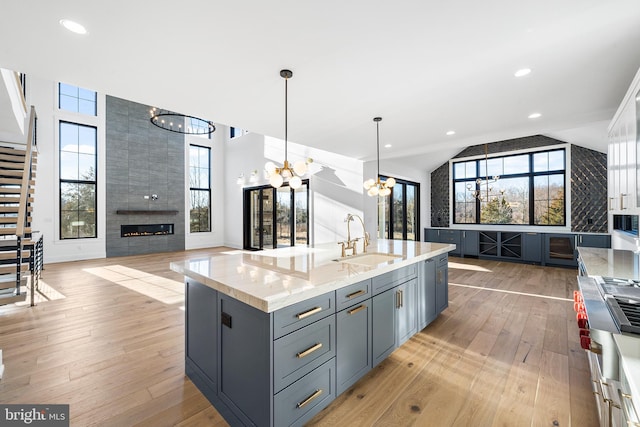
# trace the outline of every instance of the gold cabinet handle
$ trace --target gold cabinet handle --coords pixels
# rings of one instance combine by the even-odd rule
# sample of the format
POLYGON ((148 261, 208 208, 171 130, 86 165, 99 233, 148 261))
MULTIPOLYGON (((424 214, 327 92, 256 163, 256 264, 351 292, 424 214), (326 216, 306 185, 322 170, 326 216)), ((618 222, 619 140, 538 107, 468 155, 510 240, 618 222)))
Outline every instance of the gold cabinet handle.
POLYGON ((313 400, 322 394, 323 390, 321 389, 316 389, 316 391, 308 397, 301 402, 297 403, 296 407, 298 408, 302 408, 312 401, 313 400))
POLYGON ((347 311, 348 315, 352 315, 357 313, 367 308, 366 307, 364 304, 361 305, 353 309, 347 311))
POLYGON ((400 300, 399 302, 400 295, 400 291, 396 291, 395 295, 396 299, 396 308, 399 309, 400 307, 400 300))
POLYGON ((299 319, 303 319, 319 312, 322 311, 322 307, 316 307, 314 308, 309 310, 305 312, 296 314, 296 317, 299 319))
POLYGON ((366 293, 366 291, 361 289, 362 290, 357 291, 346 296, 346 298, 350 299, 364 294, 366 293))
POLYGON ((400 290, 400 307, 403 307, 404 304, 403 299, 403 290, 400 290))
POLYGON ((323 345, 322 343, 318 343, 314 345, 306 350, 303 351, 296 354, 296 357, 301 359, 302 358, 306 357, 308 355, 321 348, 323 345))

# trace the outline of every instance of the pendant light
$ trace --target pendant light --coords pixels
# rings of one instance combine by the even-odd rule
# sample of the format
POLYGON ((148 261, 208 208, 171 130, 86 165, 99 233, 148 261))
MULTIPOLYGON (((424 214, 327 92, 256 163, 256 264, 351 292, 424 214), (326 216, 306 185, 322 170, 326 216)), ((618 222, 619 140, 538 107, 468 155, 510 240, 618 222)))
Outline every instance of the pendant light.
POLYGON ((386 181, 380 181, 380 170, 379 166, 380 162, 379 145, 379 122, 383 119, 380 117, 376 117, 372 120, 376 123, 377 143, 377 170, 376 179, 369 179, 365 181, 363 185, 366 190, 368 195, 372 197, 379 196, 385 197, 389 195, 391 191, 396 182, 394 178, 387 178, 386 181))
POLYGON ((293 189, 299 188, 302 183, 300 176, 304 175, 307 171, 307 162, 303 161, 299 161, 292 165, 288 162, 287 153, 288 136, 287 132, 288 118, 288 89, 287 85, 288 79, 292 77, 292 71, 285 69, 280 71, 280 76, 285 79, 285 130, 284 134, 285 138, 285 158, 282 167, 278 167, 272 162, 265 163, 265 169, 268 173, 270 185, 275 188, 281 187, 284 182, 288 181, 289 186, 293 189))

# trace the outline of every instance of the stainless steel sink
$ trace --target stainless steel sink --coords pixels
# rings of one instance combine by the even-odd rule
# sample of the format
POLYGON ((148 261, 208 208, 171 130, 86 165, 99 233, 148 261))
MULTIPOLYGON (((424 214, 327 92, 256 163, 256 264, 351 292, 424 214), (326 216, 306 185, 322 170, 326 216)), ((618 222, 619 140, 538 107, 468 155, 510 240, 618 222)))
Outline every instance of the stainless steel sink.
POLYGON ((339 258, 332 261, 338 262, 358 265, 369 266, 375 266, 381 264, 390 262, 402 257, 401 255, 397 255, 382 253, 368 253, 364 254, 339 258))

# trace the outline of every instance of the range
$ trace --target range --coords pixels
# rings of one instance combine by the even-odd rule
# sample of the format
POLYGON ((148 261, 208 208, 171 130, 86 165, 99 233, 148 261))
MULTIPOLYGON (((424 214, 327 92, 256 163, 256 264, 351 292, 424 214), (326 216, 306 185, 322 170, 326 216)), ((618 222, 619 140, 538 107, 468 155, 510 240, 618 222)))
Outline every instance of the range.
POLYGON ((600 292, 619 331, 634 334, 640 334, 640 281, 631 279, 624 279, 605 277, 596 277, 600 292))

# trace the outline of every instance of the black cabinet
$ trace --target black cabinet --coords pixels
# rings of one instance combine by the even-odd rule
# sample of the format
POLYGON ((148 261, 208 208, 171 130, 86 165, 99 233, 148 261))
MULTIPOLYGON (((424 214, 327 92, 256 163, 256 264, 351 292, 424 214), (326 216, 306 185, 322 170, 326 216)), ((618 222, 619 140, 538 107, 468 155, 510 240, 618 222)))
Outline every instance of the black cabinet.
POLYGON ((479 232, 474 230, 463 230, 461 236, 460 247, 461 245, 461 256, 478 256, 479 252, 479 232))

